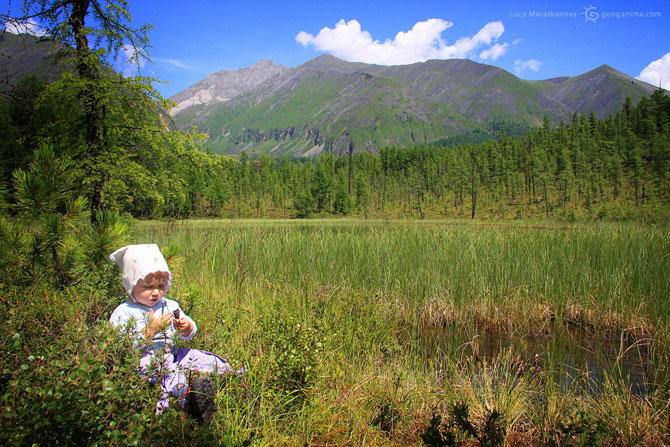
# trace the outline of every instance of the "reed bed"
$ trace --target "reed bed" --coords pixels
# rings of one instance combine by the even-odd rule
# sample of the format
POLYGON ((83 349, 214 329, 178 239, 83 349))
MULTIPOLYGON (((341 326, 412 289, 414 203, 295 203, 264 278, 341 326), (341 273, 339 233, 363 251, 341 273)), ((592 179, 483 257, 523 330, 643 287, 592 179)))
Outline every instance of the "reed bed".
POLYGON ((604 223, 560 225, 524 223, 478 224, 438 221, 419 222, 343 220, 313 221, 208 221, 140 222, 134 227, 134 242, 157 242, 167 253, 176 278, 172 294, 202 327, 196 346, 225 354, 235 363, 248 366, 250 373, 221 388, 216 430, 229 444, 249 442, 258 445, 423 445, 428 432, 452 429, 457 443, 476 442, 491 445, 582 445, 589 440, 620 445, 660 445, 668 440, 668 343, 670 235, 666 227, 604 223), (473 429, 458 425, 458 403, 466 405, 473 429), (288 388, 276 379, 296 376, 302 380, 288 388), (494 424, 501 430, 488 436, 483 429, 494 424), (443 421, 435 429, 435 414, 443 421))

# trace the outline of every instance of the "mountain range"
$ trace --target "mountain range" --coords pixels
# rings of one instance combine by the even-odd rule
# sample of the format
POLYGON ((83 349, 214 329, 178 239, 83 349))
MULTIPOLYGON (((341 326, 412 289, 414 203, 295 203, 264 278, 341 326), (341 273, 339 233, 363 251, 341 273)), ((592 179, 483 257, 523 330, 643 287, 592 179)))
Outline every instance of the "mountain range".
MULTIPOLYGON (((500 68, 467 60, 434 60, 408 65, 386 66, 346 62, 329 55, 322 55, 294 68, 278 65, 266 59, 248 68, 214 73, 170 98, 177 104, 171 111, 176 127, 183 129, 195 128, 209 135, 208 149, 220 153, 234 153, 246 150, 252 154, 304 156, 355 151, 377 151, 384 146, 404 147, 419 144, 449 144, 475 142, 496 137, 503 128, 509 134, 522 134, 529 128, 542 124, 545 114, 553 124, 568 119, 575 113, 593 113, 602 118, 618 110, 628 95, 634 103, 656 88, 605 65, 580 75, 536 81, 523 80, 500 68)), ((33 74, 48 82, 56 79, 68 67, 54 57, 65 47, 47 38, 6 33, 0 34, 0 91, 10 88, 24 75, 33 74)))
POLYGON ((353 151, 375 151, 384 146, 393 145, 400 147, 408 145, 473 141, 495 137, 502 128, 511 133, 523 133, 529 128, 543 124, 545 114, 552 123, 569 120, 574 113, 594 113, 601 118, 619 110, 628 95, 634 103, 654 91, 655 87, 604 65, 577 76, 534 81, 523 80, 500 68, 461 59, 433 60, 409 65, 385 66, 346 62, 329 55, 323 55, 294 68, 276 65, 271 61, 261 61, 252 67, 234 71, 219 71, 170 98, 178 105, 171 111, 177 127, 187 129, 192 126, 209 135, 208 147, 214 152, 235 153, 244 150, 257 154, 302 156, 353 151))

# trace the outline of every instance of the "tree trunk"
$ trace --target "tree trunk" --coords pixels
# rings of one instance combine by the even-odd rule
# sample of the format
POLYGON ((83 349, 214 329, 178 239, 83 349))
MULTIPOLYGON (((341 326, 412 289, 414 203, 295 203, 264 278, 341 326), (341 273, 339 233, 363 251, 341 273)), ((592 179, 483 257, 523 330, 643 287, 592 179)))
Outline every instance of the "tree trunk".
POLYGON ((543 180, 543 187, 545 206, 545 210, 546 216, 548 219, 549 215, 549 209, 548 194, 547 189, 546 180, 543 180))
POLYGON ((476 207, 477 195, 475 186, 475 161, 473 158, 472 163, 471 183, 471 187, 472 205, 471 218, 474 219, 475 217, 476 207))
POLYGON ((90 199, 91 221, 95 223, 96 219, 96 212, 103 209, 102 196, 102 190, 104 181, 103 174, 98 167, 101 137, 100 132, 100 119, 99 101, 94 90, 99 75, 97 60, 94 62, 88 43, 85 26, 85 20, 90 4, 90 0, 74 0, 72 4, 72 12, 69 18, 69 24, 75 36, 77 59, 77 72, 82 79, 91 81, 85 90, 81 92, 85 115, 86 143, 87 158, 89 159, 88 173, 92 181, 90 193, 90 199))
POLYGON ((477 196, 476 192, 473 188, 472 193, 472 203, 471 218, 474 219, 475 217, 476 206, 477 196))
POLYGON ((352 162, 352 156, 354 148, 353 142, 350 142, 349 149, 349 155, 348 160, 349 164, 348 169, 348 193, 350 197, 351 195, 351 186, 353 169, 352 162))
POLYGON ((283 215, 282 213, 284 220, 286 217, 286 204, 285 191, 283 187, 281 189, 282 205, 283 215))

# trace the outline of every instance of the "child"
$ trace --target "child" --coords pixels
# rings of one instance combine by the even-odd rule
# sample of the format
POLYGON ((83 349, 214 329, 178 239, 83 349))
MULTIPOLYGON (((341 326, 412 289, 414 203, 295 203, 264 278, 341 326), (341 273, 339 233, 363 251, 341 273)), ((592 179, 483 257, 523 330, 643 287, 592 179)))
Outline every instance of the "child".
POLYGON ((209 375, 197 376, 201 373, 227 374, 233 372, 227 361, 211 353, 193 349, 173 347, 173 340, 176 335, 183 340, 191 340, 198 330, 194 321, 182 311, 178 303, 164 297, 169 290, 172 277, 165 259, 156 244, 124 246, 111 254, 110 258, 122 271, 122 280, 128 295, 128 299, 113 311, 109 321, 116 327, 128 327, 136 340, 135 345, 142 350, 140 366, 143 375, 147 375, 152 384, 159 381, 162 392, 156 411, 160 413, 169 406, 169 396, 173 395, 200 420, 207 420, 216 409, 213 399, 215 392, 214 382, 209 375), (154 372, 148 372, 151 365, 155 366, 154 372))

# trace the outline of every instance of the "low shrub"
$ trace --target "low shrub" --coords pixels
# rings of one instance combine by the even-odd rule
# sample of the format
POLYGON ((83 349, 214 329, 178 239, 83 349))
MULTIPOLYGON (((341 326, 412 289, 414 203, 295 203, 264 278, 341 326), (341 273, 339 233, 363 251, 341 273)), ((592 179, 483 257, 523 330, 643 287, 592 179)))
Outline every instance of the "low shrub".
POLYGON ((271 348, 270 365, 270 370, 274 385, 278 388, 290 393, 300 392, 312 386, 316 377, 316 370, 324 346, 318 329, 306 325, 293 318, 276 318, 271 323, 263 325, 265 337, 271 348))

